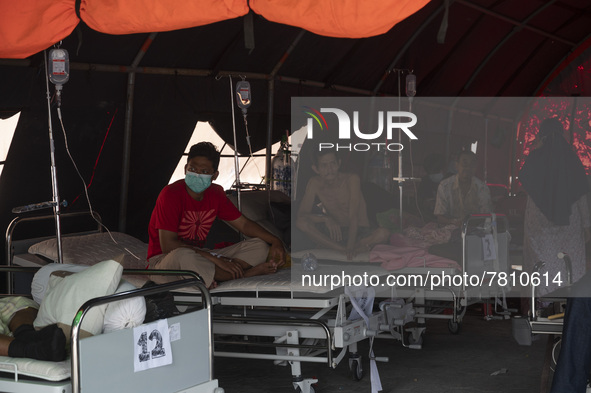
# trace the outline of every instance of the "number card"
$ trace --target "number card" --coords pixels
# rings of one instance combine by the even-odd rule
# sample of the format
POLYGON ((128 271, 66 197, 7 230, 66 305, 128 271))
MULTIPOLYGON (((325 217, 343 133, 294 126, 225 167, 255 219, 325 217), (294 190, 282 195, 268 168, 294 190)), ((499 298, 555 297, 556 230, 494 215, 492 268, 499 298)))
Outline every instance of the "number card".
POLYGON ((148 324, 139 326, 134 329, 134 372, 136 372, 167 365, 172 364, 172 352, 169 333, 168 320, 164 319, 148 324))
POLYGON ((487 234, 482 238, 483 256, 483 260, 487 261, 494 260, 497 258, 495 245, 493 236, 491 234, 487 234))

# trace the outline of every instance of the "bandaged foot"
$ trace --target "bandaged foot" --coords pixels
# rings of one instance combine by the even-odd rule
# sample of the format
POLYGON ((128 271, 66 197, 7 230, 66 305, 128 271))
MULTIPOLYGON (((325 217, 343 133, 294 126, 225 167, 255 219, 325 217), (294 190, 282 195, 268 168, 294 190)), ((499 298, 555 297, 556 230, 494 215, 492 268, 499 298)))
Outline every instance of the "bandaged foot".
POLYGON ((31 331, 29 327, 19 331, 18 327, 14 333, 16 338, 10 343, 7 354, 11 357, 25 357, 39 360, 58 361, 63 361, 66 357, 66 352, 65 348, 66 342, 66 338, 63 332, 56 324, 45 327, 38 331, 31 331))
POLYGON ((22 324, 13 332, 13 336, 27 342, 32 341, 37 341, 37 336, 38 338, 37 332, 33 325, 31 324, 22 324))

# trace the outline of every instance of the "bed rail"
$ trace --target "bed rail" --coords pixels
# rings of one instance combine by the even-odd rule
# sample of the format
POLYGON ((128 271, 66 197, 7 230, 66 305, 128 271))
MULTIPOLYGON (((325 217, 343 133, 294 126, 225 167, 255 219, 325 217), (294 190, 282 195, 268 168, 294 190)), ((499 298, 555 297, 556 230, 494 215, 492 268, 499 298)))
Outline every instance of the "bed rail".
MULTIPOLYGON (((45 215, 41 216, 26 216, 28 217, 19 216, 13 219, 7 228, 5 236, 5 246, 6 266, 13 266, 14 249, 13 244, 15 240, 14 237, 14 233, 17 226, 24 223, 33 222, 46 221, 55 219, 55 215, 45 215)), ((89 216, 98 220, 96 230, 92 231, 101 232, 102 230, 101 223, 103 218, 96 212, 83 211, 85 212, 77 212, 62 214, 60 214, 60 218, 71 218, 89 216)), ((7 290, 11 294, 13 289, 12 276, 9 271, 6 278, 7 290)), ((50 238, 57 235, 53 234, 46 237, 50 238)))

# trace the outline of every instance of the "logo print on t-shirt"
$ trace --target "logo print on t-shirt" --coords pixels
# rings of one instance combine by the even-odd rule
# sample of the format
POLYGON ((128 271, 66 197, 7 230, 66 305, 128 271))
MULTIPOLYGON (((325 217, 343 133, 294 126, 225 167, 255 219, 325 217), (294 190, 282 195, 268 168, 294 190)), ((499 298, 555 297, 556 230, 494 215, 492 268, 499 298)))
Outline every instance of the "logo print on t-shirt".
POLYGON ((179 226, 179 234, 182 239, 193 240, 205 240, 209 231, 211 228, 216 216, 214 209, 207 211, 189 211, 185 212, 183 217, 179 226))

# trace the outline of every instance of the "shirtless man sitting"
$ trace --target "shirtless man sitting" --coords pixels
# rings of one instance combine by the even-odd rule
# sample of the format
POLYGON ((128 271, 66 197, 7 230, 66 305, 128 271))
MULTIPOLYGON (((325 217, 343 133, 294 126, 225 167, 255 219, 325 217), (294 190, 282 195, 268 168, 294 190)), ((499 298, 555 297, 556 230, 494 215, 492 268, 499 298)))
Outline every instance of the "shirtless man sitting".
POLYGON ((387 241, 390 235, 389 231, 384 228, 370 229, 365 203, 361 191, 360 179, 356 174, 343 173, 339 171, 341 162, 333 151, 321 151, 314 155, 312 169, 318 175, 313 177, 309 181, 298 212, 296 226, 319 245, 343 252, 350 261, 359 252, 370 250, 373 245, 387 241), (322 214, 314 214, 313 210, 316 197, 320 200, 323 210, 322 214))

